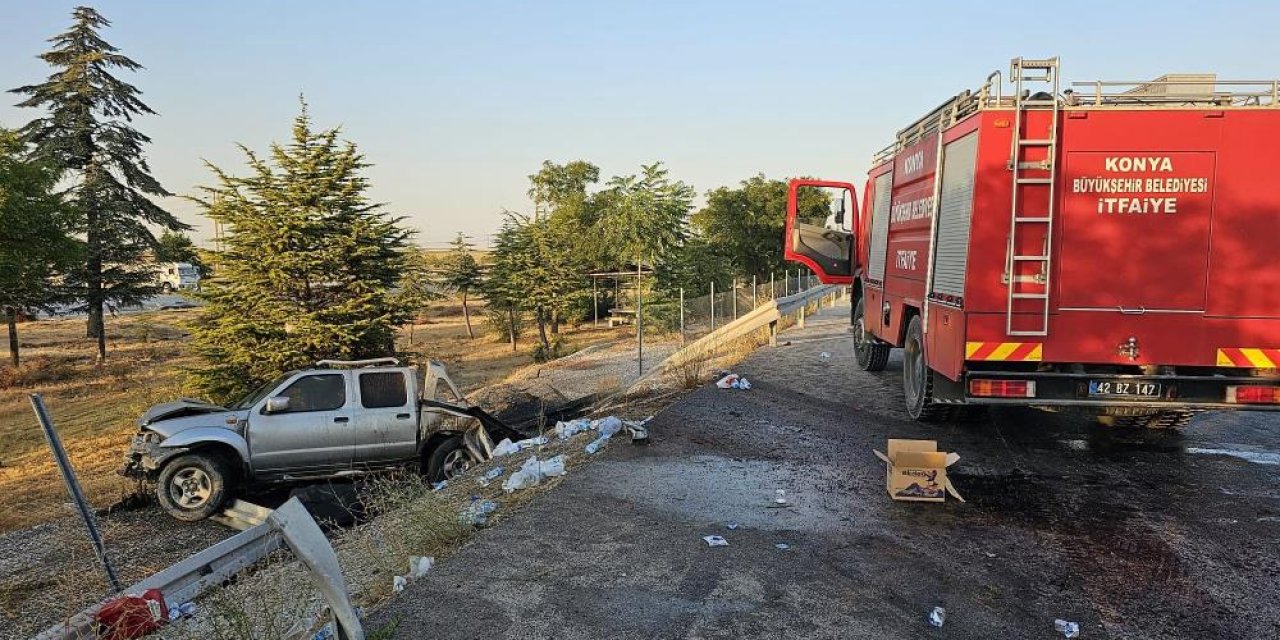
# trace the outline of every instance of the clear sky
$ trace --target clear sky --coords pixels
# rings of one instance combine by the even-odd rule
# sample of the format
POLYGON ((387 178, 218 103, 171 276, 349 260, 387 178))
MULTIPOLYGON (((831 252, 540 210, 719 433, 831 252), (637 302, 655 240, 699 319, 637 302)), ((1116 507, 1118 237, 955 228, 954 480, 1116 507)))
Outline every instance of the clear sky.
MULTIPOLYGON (((974 87, 1013 56, 1062 56, 1065 80, 1140 80, 1172 72, 1216 72, 1222 79, 1280 78, 1280 2, 874 2, 607 2, 335 2, 280 0, 189 2, 100 0, 92 5, 114 23, 104 37, 147 68, 128 77, 160 116, 141 118, 136 125, 155 140, 148 152, 155 174, 170 191, 187 195, 211 180, 203 159, 237 172, 243 168, 236 141, 258 150, 285 137, 304 93, 318 126, 340 126, 371 160, 372 195, 420 229, 419 242, 436 247, 462 230, 484 243, 500 221, 500 209, 528 210, 526 177, 544 161, 592 160, 606 176, 637 171, 640 164, 660 159, 701 193, 760 172, 772 177, 801 175, 860 181, 871 154, 891 141, 893 132, 962 89, 974 87)), ((0 0, 0 89, 41 81, 49 71, 35 56, 46 48, 45 39, 67 27, 73 2, 0 0)), ((11 107, 17 97, 9 94, 0 104, 0 126, 20 126, 36 114, 11 107)), ((170 206, 206 240, 211 228, 193 206, 177 199, 170 206)))

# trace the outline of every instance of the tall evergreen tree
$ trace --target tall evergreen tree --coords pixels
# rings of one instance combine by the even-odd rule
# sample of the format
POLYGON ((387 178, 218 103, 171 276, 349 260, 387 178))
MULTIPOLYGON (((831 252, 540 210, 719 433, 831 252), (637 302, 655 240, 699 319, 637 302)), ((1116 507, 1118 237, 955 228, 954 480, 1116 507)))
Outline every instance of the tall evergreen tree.
POLYGON ((20 314, 49 309, 65 299, 55 281, 76 258, 78 245, 68 234, 69 221, 60 198, 53 193, 58 173, 46 166, 25 160, 25 147, 13 132, 0 129, 0 313, 4 314, 8 327, 8 340, 11 364, 16 367, 20 364, 20 357, 17 321, 20 314))
POLYGON ((473 254, 474 248, 464 235, 459 232, 453 242, 446 258, 441 276, 441 282, 447 289, 460 295, 466 327, 469 338, 475 337, 471 322, 468 303, 468 295, 482 286, 482 274, 480 266, 473 254))
POLYGON ((527 274, 533 266, 533 247, 526 218, 512 212, 505 212, 503 223, 495 237, 490 267, 483 286, 489 323, 507 338, 513 351, 517 350, 517 342, 523 323, 524 315, 528 309, 527 274))
POLYGON ((195 348, 206 364, 195 372, 195 383, 216 400, 232 399, 287 370, 327 358, 354 359, 389 355, 394 352, 394 330, 408 318, 409 309, 398 303, 393 291, 401 277, 410 232, 401 226, 402 218, 391 216, 365 196, 369 184, 362 172, 368 165, 353 143, 340 141, 338 129, 314 131, 305 104, 294 122, 291 143, 271 145, 270 161, 241 146, 248 160, 248 176, 234 176, 210 164, 218 185, 201 188, 206 196, 199 201, 208 216, 224 226, 223 250, 213 255, 214 276, 201 294, 207 304, 202 322, 194 331, 195 348))
POLYGON ((155 112, 140 100, 141 91, 112 74, 112 70, 138 71, 143 67, 101 38, 98 31, 111 23, 90 7, 75 7, 72 27, 49 40, 54 48, 38 56, 56 70, 45 82, 10 90, 26 97, 18 106, 45 109, 48 115, 32 120, 21 132, 34 147, 35 157, 61 171, 63 178, 72 181, 67 200, 78 211, 77 230, 85 239, 84 263, 70 273, 66 283, 77 288, 88 310, 87 336, 97 338, 99 360, 106 358, 104 306, 137 303, 156 292, 153 270, 143 267, 143 254, 157 242, 148 225, 174 230, 189 228, 146 196, 170 196, 152 175, 142 149, 151 139, 132 128, 133 117, 155 112))

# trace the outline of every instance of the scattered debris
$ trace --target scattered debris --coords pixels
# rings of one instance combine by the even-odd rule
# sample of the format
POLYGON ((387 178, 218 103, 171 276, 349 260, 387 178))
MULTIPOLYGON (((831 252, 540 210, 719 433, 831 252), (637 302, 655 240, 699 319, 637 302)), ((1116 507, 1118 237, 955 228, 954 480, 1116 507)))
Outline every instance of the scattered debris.
POLYGON ((786 492, 782 489, 776 489, 775 494, 774 503, 778 505, 784 505, 788 504, 786 497, 786 492))
POLYGON ((107 602, 93 615, 95 623, 99 628, 107 630, 106 634, 99 637, 109 640, 129 640, 142 637, 160 628, 169 622, 170 614, 163 595, 159 589, 149 589, 139 595, 122 595, 107 602))
POLYGON ((503 484, 503 488, 506 493, 511 493, 517 490, 536 485, 540 483, 541 477, 540 464, 536 456, 531 456, 520 468, 511 474, 503 484))
POLYGON ((555 477, 562 476, 566 474, 563 457, 562 455, 557 455, 539 464, 539 471, 542 477, 555 477))
POLYGON ((517 452, 521 449, 508 438, 499 442, 494 448, 492 452, 493 457, 498 457, 512 454, 517 452))
POLYGON ((937 441, 923 440, 888 439, 887 454, 874 450, 875 455, 887 464, 886 489, 893 500, 943 502, 948 493, 961 502, 965 502, 947 478, 946 469, 960 459, 958 454, 937 451, 937 441))
POLYGON ((584 419, 579 419, 567 422, 557 422, 554 431, 558 439, 565 440, 579 433, 587 431, 591 429, 591 421, 584 419))
POLYGON ((724 537, 717 535, 709 535, 702 538, 707 544, 710 547, 715 547, 728 546, 729 542, 724 537))
POLYGON ((751 388, 750 382, 744 377, 732 373, 723 377, 716 382, 716 386, 722 389, 741 389, 746 390, 751 388))
POLYGON ((393 577, 393 592, 398 593, 404 591, 407 585, 407 579, 403 576, 397 575, 393 577))
POLYGON ((549 443, 549 438, 545 435, 541 435, 536 437, 522 440, 515 443, 521 452, 522 451, 536 447, 544 446, 549 443))
POLYGON ((495 502, 490 500, 480 500, 478 496, 472 496, 472 502, 462 511, 461 518, 464 523, 477 526, 484 525, 487 521, 488 515, 495 511, 499 505, 495 502))
POLYGON ((819 358, 822 360, 829 360, 831 356, 832 355, 828 352, 824 351, 819 354, 819 358))
POLYGON ((410 569, 407 575, 410 579, 416 579, 425 576, 434 566, 435 562, 435 558, 431 556, 424 557, 420 556, 410 556, 409 561, 410 569))
POLYGON ((731 522, 726 525, 727 530, 735 530, 739 528, 739 523, 735 522, 731 522))
POLYGON ((189 601, 169 608, 169 618, 170 622, 195 615, 197 611, 197 607, 194 602, 189 601))
POLYGON ((985 554, 988 558, 992 558, 993 559, 997 557, 997 554, 993 552, 985 552, 985 554))
POLYGON ((789 544, 785 543, 776 543, 774 547, 780 550, 785 551, 791 548, 789 544))
POLYGON ((946 610, 942 607, 934 607, 928 616, 928 620, 931 625, 938 628, 940 628, 945 624, 946 610))
POLYGON ((1063 634, 1067 638, 1074 638, 1079 636, 1079 627, 1078 623, 1061 619, 1056 619, 1054 622, 1054 626, 1055 630, 1063 634))
POLYGON ((503 475, 505 469, 501 466, 496 466, 483 474, 480 480, 478 481, 481 486, 487 486, 494 480, 503 475))
POLYGON ((444 480, 432 483, 432 490, 437 492, 442 490, 446 488, 448 484, 447 480, 444 480))

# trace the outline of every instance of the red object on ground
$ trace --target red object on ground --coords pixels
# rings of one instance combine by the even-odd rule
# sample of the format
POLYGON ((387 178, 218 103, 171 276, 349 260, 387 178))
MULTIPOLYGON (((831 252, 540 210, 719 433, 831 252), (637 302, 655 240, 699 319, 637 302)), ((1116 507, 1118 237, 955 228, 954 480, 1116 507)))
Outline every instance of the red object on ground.
POLYGON ((95 616, 97 635, 101 640, 129 640, 142 637, 157 630, 168 622, 169 616, 168 608, 160 589, 149 589, 140 596, 130 595, 122 596, 110 601, 101 607, 95 616))

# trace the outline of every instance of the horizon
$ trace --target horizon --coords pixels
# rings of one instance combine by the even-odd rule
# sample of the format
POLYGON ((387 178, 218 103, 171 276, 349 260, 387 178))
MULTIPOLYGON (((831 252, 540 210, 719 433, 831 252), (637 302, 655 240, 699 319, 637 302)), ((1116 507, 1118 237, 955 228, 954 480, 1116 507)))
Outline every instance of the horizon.
MULTIPOLYGON (((1220 79, 1265 79, 1280 76, 1280 45, 1271 34, 1280 6, 1241 1, 1205 14, 1203 3, 1170 2, 1154 13, 1147 6, 1086 3, 1055 15, 1053 24, 985 37, 1026 10, 1012 3, 983 3, 945 20, 918 20, 919 7, 827 8, 811 3, 781 11, 757 2, 604 6, 594 4, 426 6, 392 3, 369 7, 312 6, 294 1, 265 4, 165 5, 112 1, 92 4, 112 23, 102 37, 146 68, 136 73, 119 73, 159 115, 138 118, 134 125, 154 141, 145 149, 155 175, 170 192, 186 196, 213 180, 203 160, 236 174, 245 170, 237 142, 257 151, 285 138, 304 95, 317 128, 339 127, 369 160, 370 197, 418 230, 416 244, 437 249, 462 231, 484 248, 506 209, 530 212, 527 177, 545 161, 587 160, 601 167, 601 178, 637 172, 641 164, 659 160, 700 195, 762 173, 773 179, 804 175, 862 183, 873 152, 889 144, 898 130, 961 90, 974 88, 1014 56, 1062 56, 1065 81, 1152 79, 1166 73, 1216 73, 1220 79)), ((68 28, 74 3, 9 3, 0 31, 1 90, 38 82, 50 71, 36 56, 48 49, 46 39, 68 28)), ((208 245, 213 226, 190 201, 171 197, 161 203, 190 225, 195 242, 208 245)), ((14 107, 19 97, 9 93, 0 108, 0 126, 18 128, 39 113, 14 107)))

